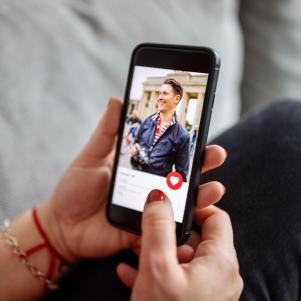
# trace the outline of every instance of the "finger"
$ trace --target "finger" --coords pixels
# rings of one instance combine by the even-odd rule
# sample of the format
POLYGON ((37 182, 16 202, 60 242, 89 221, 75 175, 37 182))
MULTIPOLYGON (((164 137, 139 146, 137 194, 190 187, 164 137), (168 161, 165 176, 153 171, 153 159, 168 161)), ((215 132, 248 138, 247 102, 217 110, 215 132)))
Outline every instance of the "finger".
POLYGON ((192 250, 196 250, 201 240, 200 234, 193 230, 189 232, 191 233, 190 234, 188 239, 186 243, 194 249, 192 250))
POLYGON ((132 249, 132 250, 135 255, 139 257, 140 256, 140 252, 141 248, 139 247, 135 248, 132 249))
POLYGON ((137 275, 137 270, 136 270, 130 266, 124 263, 120 263, 117 267, 117 274, 119 278, 128 288, 132 289, 134 285, 137 275))
POLYGON ((176 242, 175 225, 172 208, 170 202, 167 197, 162 191, 155 189, 150 192, 146 202, 142 219, 142 234, 140 263, 151 267, 151 264, 155 262, 160 266, 160 263, 168 265, 170 263, 177 263, 176 250, 176 242))
MULTIPOLYGON (((177 248, 177 256, 179 263, 185 263, 191 261, 194 255, 194 250, 197 248, 193 249, 188 243, 183 245, 182 245, 177 248)), ((132 250, 135 255, 139 257, 140 255, 140 247, 132 249, 132 250)), ((198 243, 200 240, 199 238, 198 243)))
POLYGON ((98 125, 87 144, 82 152, 82 154, 94 157, 103 157, 107 155, 111 151, 115 141, 118 130, 122 105, 121 101, 119 99, 112 97, 109 102, 106 110, 101 120, 98 125))
POLYGON ((227 151, 222 147, 218 145, 207 145, 205 151, 205 155, 203 164, 202 169, 202 173, 203 173, 207 171, 218 167, 222 165, 224 162, 227 156, 227 151))
POLYGON ((186 244, 179 246, 177 249, 177 255, 179 263, 185 263, 189 262, 193 259, 194 255, 194 249, 190 246, 187 244, 186 244))
POLYGON ((200 185, 198 188, 198 192, 196 206, 197 209, 201 209, 216 203, 222 198, 226 191, 226 190, 225 186, 221 183, 217 181, 213 181, 200 185))
MULTIPOLYGON (((211 242, 213 245, 217 246, 231 250, 235 250, 233 240, 233 232, 231 222, 228 214, 224 211, 214 206, 211 206, 195 211, 195 221, 202 227, 201 242, 207 241, 211 242)), ((199 248, 202 243, 201 243, 198 248, 195 255, 200 256, 203 255, 199 253, 199 248)))

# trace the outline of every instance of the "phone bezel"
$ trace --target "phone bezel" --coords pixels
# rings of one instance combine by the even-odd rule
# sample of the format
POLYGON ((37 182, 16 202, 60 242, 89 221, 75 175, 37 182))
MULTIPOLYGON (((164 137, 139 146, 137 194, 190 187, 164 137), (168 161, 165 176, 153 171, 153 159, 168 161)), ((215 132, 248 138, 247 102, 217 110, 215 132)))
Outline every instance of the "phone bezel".
POLYGON ((133 74, 135 66, 141 66, 198 72, 209 73, 206 89, 198 134, 191 172, 184 214, 182 223, 176 222, 177 244, 183 244, 188 238, 193 219, 193 214, 197 192, 197 188, 200 181, 200 169, 204 156, 204 151, 207 139, 210 120, 214 99, 220 65, 220 60, 215 50, 207 47, 176 45, 164 44, 144 43, 137 46, 132 53, 126 87, 118 135, 119 138, 117 143, 114 163, 106 213, 108 219, 111 224, 121 229, 137 234, 141 234, 141 226, 142 212, 117 205, 112 203, 112 199, 122 139, 129 102, 129 96, 132 83, 133 74))

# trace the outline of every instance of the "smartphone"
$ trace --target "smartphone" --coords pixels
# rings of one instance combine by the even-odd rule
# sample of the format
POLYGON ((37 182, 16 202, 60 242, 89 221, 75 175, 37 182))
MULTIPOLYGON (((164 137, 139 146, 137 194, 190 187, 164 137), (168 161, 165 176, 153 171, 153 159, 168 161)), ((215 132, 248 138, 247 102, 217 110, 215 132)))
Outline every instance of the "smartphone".
POLYGON ((220 66, 220 58, 212 48, 189 46, 145 43, 137 46, 134 50, 131 58, 120 125, 116 152, 106 214, 110 223, 119 228, 137 234, 141 234, 141 221, 146 198, 150 191, 154 189, 159 189, 165 193, 171 201, 176 225, 177 243, 182 244, 188 239, 192 224, 194 207, 197 195, 197 188, 200 182, 200 169, 203 159, 220 66))

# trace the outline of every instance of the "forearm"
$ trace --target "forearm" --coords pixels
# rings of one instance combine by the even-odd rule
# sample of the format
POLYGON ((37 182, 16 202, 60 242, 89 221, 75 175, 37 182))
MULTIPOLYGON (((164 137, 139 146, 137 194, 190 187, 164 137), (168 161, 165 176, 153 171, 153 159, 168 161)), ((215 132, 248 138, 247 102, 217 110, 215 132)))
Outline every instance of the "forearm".
MULTIPOLYGON (((47 292, 46 286, 36 277, 32 273, 26 265, 22 262, 21 258, 14 253, 14 248, 6 242, 5 232, 1 231, 0 248, 0 269, 1 273, 0 292, 0 300, 33 300, 37 299, 47 292)), ((31 211, 27 211, 19 216, 11 222, 10 229, 10 233, 17 241, 21 249, 26 252, 33 247, 44 243, 44 241, 36 227, 33 220, 31 211)), ((47 275, 49 270, 51 255, 47 248, 43 248, 40 250, 35 252, 27 258, 33 265, 37 267, 37 270, 47 275)), ((54 267, 54 271, 51 280, 54 281, 61 275, 61 260, 56 260, 54 267)))

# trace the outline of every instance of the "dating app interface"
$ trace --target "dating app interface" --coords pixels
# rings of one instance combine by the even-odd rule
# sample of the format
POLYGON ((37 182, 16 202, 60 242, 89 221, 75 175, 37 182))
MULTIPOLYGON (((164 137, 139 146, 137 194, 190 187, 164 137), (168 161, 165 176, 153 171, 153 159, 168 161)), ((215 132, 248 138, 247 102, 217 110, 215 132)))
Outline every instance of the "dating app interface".
POLYGON ((208 73, 200 73, 185 71, 179 71, 141 66, 135 66, 129 98, 129 103, 122 138, 121 148, 119 157, 112 202, 117 205, 142 212, 148 193, 154 189, 160 189, 169 197, 173 208, 175 221, 182 223, 185 208, 192 165, 196 144, 208 77, 208 73))

